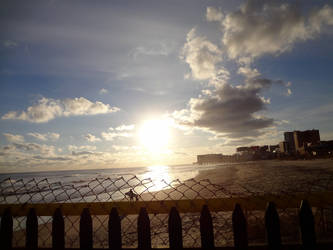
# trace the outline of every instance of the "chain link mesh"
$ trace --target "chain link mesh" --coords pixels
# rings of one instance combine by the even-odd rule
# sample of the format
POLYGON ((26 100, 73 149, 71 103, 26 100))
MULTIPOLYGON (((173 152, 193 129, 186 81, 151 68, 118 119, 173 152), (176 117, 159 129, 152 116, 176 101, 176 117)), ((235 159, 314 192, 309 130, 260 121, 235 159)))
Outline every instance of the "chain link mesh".
MULTIPOLYGON (((191 199, 202 199, 251 196, 269 193, 282 196, 286 199, 292 200, 299 191, 308 193, 333 190, 333 176, 320 177, 314 180, 301 183, 280 183, 278 188, 261 184, 249 183, 245 186, 229 186, 213 183, 209 179, 201 180, 192 179, 185 181, 175 180, 170 182, 164 181, 155 181, 151 179, 142 179, 133 175, 125 175, 115 178, 96 178, 91 180, 68 184, 59 182, 53 182, 47 179, 22 179, 16 180, 8 178, 0 181, 0 204, 51 203, 57 202, 62 203, 71 203, 74 207, 81 202, 127 201, 134 203, 126 193, 130 190, 137 194, 139 200, 152 201, 191 199)), ((233 246, 232 211, 228 212, 212 212, 215 241, 215 246, 233 246)), ((299 242, 298 210, 294 208, 278 209, 281 223, 281 233, 283 242, 287 243, 294 242, 299 242)), ((333 238, 333 208, 325 203, 319 208, 313 208, 318 240, 323 241, 333 238)), ((199 213, 186 213, 181 215, 183 231, 183 241, 184 247, 200 247, 201 243, 200 234, 199 213)), ((149 214, 151 225, 152 247, 168 247, 168 214, 149 214)), ((249 244, 265 243, 264 211, 244 211, 248 224, 249 244)), ((108 215, 92 215, 93 223, 93 242, 95 248, 108 248, 108 215)), ((122 215, 121 219, 123 247, 132 248, 137 248, 137 215, 122 215)), ((65 226, 65 246, 69 248, 79 248, 79 216, 64 216, 65 226)), ((51 247, 52 218, 48 216, 38 216, 39 232, 38 247, 51 247)), ((23 247, 25 243, 25 229, 26 217, 14 217, 14 224, 13 247, 23 247)))

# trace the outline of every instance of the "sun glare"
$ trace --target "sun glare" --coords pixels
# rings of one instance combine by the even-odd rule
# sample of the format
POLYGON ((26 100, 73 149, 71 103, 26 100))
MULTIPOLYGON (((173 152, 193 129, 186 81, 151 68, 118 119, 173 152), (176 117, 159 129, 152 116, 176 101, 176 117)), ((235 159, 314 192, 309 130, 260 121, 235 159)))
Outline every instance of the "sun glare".
POLYGON ((140 143, 149 151, 155 153, 160 153, 167 149, 170 137, 170 133, 169 124, 167 120, 159 120, 155 119, 157 120, 148 120, 143 123, 139 131, 139 135, 140 143))

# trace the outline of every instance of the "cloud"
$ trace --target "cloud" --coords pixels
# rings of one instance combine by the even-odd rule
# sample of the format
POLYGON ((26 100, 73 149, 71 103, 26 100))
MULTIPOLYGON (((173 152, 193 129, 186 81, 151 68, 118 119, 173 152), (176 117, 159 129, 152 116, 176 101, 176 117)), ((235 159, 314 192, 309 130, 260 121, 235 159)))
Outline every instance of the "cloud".
POLYGON ((117 134, 112 132, 102 132, 101 135, 103 139, 107 141, 112 141, 116 136, 117 138, 117 134))
POLYGON ((24 142, 24 137, 22 135, 18 135, 17 133, 17 135, 8 133, 3 133, 3 135, 7 138, 5 139, 9 142, 20 143, 24 142))
POLYGON ((330 6, 326 5, 319 9, 311 9, 308 14, 304 15, 298 4, 275 1, 253 0, 249 0, 236 11, 227 14, 222 18, 222 11, 215 9, 207 9, 207 21, 219 21, 223 32, 222 43, 231 59, 248 60, 267 54, 277 55, 292 49, 295 43, 313 38, 322 31, 322 27, 326 25, 333 25, 333 10, 330 6))
POLYGON ((77 146, 73 145, 69 145, 68 148, 69 151, 75 151, 79 150, 92 151, 96 150, 98 148, 95 146, 87 145, 77 146))
POLYGON ((253 143, 256 141, 254 138, 243 138, 241 139, 229 140, 222 145, 225 146, 243 146, 248 144, 253 143))
POLYGON ((53 146, 42 144, 32 143, 18 142, 14 142, 11 144, 3 147, 2 150, 6 151, 7 153, 11 153, 19 151, 21 152, 34 153, 40 153, 44 155, 51 156, 55 155, 55 147, 53 146))
POLYGON ((83 97, 78 98, 68 99, 59 100, 55 99, 42 98, 34 105, 28 107, 26 111, 16 112, 18 111, 11 111, 2 116, 3 120, 11 119, 28 121, 34 123, 44 123, 54 119, 58 117, 64 117, 83 115, 90 115, 105 114, 119 111, 119 108, 111 106, 98 101, 92 102, 87 99, 83 97))
POLYGON ((61 134, 56 133, 52 133, 50 132, 43 134, 35 132, 26 134, 33 137, 36 139, 43 141, 52 140, 54 141, 59 139, 60 135, 61 134))
POLYGON ((181 118, 180 124, 205 129, 214 133, 221 134, 225 136, 231 137, 256 136, 261 134, 261 129, 271 126, 273 123, 273 119, 255 115, 255 113, 264 109, 265 107, 265 102, 259 95, 262 89, 263 88, 243 85, 236 86, 232 86, 229 84, 223 84, 220 88, 216 89, 211 95, 202 96, 201 98, 192 98, 189 103, 189 114, 181 118))
POLYGON ((135 125, 133 124, 129 125, 122 125, 115 128, 111 127, 110 126, 109 131, 101 133, 102 138, 107 141, 111 141, 119 137, 132 137, 133 135, 132 131, 135 129, 135 125))
POLYGON ((18 43, 14 41, 10 40, 5 40, 3 41, 2 42, 3 46, 6 48, 14 48, 18 46, 18 43))
POLYGON ((216 64, 222 60, 221 56, 222 54, 221 50, 214 44, 209 41, 204 37, 197 36, 195 28, 193 28, 187 35, 187 41, 184 46, 182 50, 181 56, 183 60, 188 63, 191 69, 193 79, 204 80, 209 79, 215 77, 217 74, 216 64))
POLYGON ((34 158, 33 159, 41 160, 54 161, 69 161, 72 159, 68 157, 63 157, 59 156, 55 157, 48 157, 37 155, 32 157, 34 158))
POLYGON ((101 141, 101 139, 93 135, 88 133, 88 134, 84 136, 87 141, 92 142, 96 142, 101 141))
POLYGON ((183 59, 188 63, 194 79, 207 80, 212 88, 203 90, 197 98, 192 98, 188 103, 188 108, 173 112, 172 116, 180 126, 200 129, 211 132, 216 136, 234 138, 245 138, 249 140, 266 132, 268 128, 274 126, 274 119, 264 116, 264 111, 270 102, 270 98, 265 98, 262 93, 274 84, 286 87, 286 96, 291 95, 291 83, 280 80, 273 80, 262 76, 258 69, 250 65, 257 58, 266 54, 277 55, 292 50, 295 43, 315 38, 322 31, 324 26, 333 24, 333 10, 328 4, 323 7, 302 12, 298 4, 275 1, 249 0, 234 12, 223 14, 221 10, 213 7, 208 7, 206 11, 206 20, 218 22, 222 33, 221 48, 209 41, 204 37, 197 36, 193 28, 187 35, 187 39, 182 52, 183 59), (231 61, 237 62, 239 67, 237 73, 244 76, 244 82, 238 85, 230 83, 229 71, 221 66, 224 50, 231 61))
POLYGON ((207 7, 206 12, 206 17, 207 21, 222 21, 223 19, 223 15, 220 9, 218 9, 214 7, 207 7))
POLYGON ((149 46, 139 46, 132 50, 132 51, 130 54, 135 58, 136 58, 141 55, 152 56, 167 56, 173 51, 174 45, 170 43, 163 42, 159 42, 159 43, 152 44, 149 46))
POLYGON ((246 77, 247 78, 256 78, 260 76, 261 75, 260 72, 256 69, 254 69, 250 68, 248 65, 244 67, 239 67, 238 72, 238 74, 240 74, 246 77))
POLYGON ((94 152, 86 151, 82 151, 78 152, 72 151, 72 155, 76 156, 87 155, 94 155, 95 153, 94 152))
POLYGON ((115 138, 122 137, 132 137, 133 135, 132 133, 126 132, 120 132, 116 131, 118 132, 102 132, 101 135, 103 139, 107 141, 111 141, 115 138))
POLYGON ((133 124, 131 125, 123 125, 116 127, 116 129, 114 130, 121 131, 129 131, 134 129, 135 127, 135 125, 133 124))
POLYGON ((320 33, 323 26, 326 25, 333 25, 333 9, 332 7, 328 5, 325 5, 320 9, 313 10, 310 14, 309 19, 309 27, 313 34, 314 33, 320 33))
POLYGON ((100 88, 99 94, 103 95, 101 94, 107 94, 108 92, 108 90, 103 88, 101 90, 100 88))

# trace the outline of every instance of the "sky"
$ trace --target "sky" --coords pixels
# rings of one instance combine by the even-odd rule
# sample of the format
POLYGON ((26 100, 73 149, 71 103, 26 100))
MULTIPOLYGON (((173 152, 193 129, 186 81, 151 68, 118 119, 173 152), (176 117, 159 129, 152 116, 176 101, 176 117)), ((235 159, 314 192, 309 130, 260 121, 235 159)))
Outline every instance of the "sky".
POLYGON ((0 2, 0 173, 15 172, 145 166, 156 165, 185 164, 195 162, 197 154, 216 153, 233 154, 238 146, 277 144, 282 141, 284 131, 319 129, 322 140, 333 140, 333 4, 329 1, 231 1, 227 0, 211 1, 174 0, 160 1, 83 1, 8 1, 0 2))

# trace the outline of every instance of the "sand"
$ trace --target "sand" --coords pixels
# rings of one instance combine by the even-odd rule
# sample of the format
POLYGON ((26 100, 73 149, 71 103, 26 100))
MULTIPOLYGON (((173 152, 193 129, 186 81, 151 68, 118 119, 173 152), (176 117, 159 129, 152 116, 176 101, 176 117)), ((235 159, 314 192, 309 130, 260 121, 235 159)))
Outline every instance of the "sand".
POLYGON ((310 190, 308 188, 315 187, 319 188, 320 185, 327 185, 322 187, 333 191, 333 159, 320 159, 318 160, 308 160, 286 161, 277 160, 263 161, 257 161, 242 163, 236 163, 226 167, 222 166, 214 170, 201 171, 195 179, 197 180, 208 179, 213 183, 223 185, 226 189, 242 191, 242 187, 254 192, 262 192, 266 193, 271 192, 296 192, 294 191, 306 192, 310 190))

